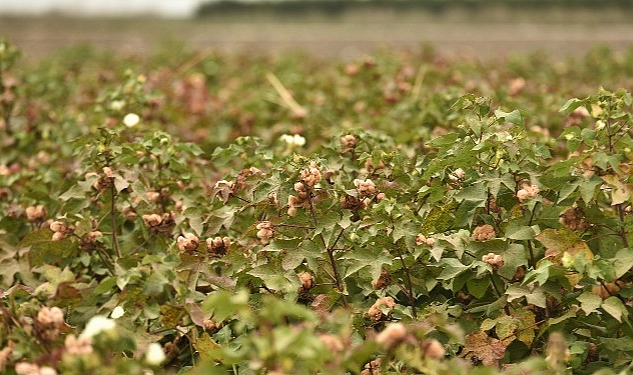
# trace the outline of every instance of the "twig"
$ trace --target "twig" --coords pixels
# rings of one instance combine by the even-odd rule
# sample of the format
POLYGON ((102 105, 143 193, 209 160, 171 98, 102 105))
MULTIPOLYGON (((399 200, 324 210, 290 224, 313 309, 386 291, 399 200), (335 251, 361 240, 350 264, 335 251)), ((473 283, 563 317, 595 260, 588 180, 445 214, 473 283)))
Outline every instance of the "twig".
POLYGON ((277 92, 286 105, 288 106, 295 116, 299 117, 303 117, 307 114, 307 110, 300 105, 293 97, 291 93, 287 90, 276 76, 271 72, 266 73, 266 77, 273 87, 277 92))

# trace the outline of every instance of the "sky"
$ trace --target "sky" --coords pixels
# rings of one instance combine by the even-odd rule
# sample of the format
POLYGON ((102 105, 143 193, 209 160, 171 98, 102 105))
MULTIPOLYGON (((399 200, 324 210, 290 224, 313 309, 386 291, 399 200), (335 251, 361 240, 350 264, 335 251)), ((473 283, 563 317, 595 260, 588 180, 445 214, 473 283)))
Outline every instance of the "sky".
POLYGON ((40 15, 53 12, 71 15, 98 16, 131 16, 150 13, 163 16, 179 18, 192 16, 197 8, 204 0, 0 0, 0 15, 40 15))

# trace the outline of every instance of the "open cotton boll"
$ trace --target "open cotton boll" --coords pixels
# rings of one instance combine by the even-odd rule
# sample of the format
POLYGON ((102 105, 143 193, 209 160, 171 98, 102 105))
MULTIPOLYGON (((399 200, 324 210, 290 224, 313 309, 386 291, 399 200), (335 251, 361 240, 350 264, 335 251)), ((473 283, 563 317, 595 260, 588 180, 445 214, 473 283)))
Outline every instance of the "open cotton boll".
POLYGON ((115 321, 104 316, 93 316, 88 323, 79 337, 82 338, 92 338, 101 332, 105 332, 113 330, 117 327, 115 321))
POLYGON ((125 312, 123 308, 120 306, 116 306, 111 313, 110 316, 113 319, 117 319, 123 316, 125 312))
POLYGON ((161 364, 166 358, 165 352, 160 344, 156 343, 150 343, 148 347, 145 355, 145 359, 146 363, 153 366, 157 366, 161 364))
POLYGON ((129 113, 123 118, 123 122, 125 126, 129 127, 133 127, 137 125, 140 121, 140 116, 134 113, 129 113))

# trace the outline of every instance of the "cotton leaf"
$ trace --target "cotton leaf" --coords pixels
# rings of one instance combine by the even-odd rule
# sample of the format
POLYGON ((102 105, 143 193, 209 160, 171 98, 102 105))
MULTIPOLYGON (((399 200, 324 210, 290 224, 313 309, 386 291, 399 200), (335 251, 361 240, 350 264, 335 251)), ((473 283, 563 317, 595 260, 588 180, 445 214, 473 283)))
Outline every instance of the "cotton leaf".
POLYGON ((586 260, 589 261, 594 260, 594 256, 586 242, 581 239, 572 231, 565 229, 546 229, 534 237, 546 247, 545 257, 553 263, 560 265, 562 264, 561 260, 565 252, 574 257, 578 255, 583 255, 586 260))
POLYGON ((628 315, 628 311, 622 302, 618 297, 613 296, 608 298, 603 302, 601 307, 604 310, 620 322, 622 322, 622 318, 624 315, 625 319, 628 315))
POLYGON ((588 315, 599 308, 602 304, 602 300, 599 296, 595 294, 590 291, 586 291, 576 298, 581 304, 581 309, 588 315))
POLYGON ((497 365, 499 360, 504 357, 506 349, 506 345, 499 340, 488 336, 485 332, 479 331, 467 335, 466 340, 466 344, 463 348, 461 356, 468 359, 473 359, 481 361, 484 366, 492 366, 497 365))

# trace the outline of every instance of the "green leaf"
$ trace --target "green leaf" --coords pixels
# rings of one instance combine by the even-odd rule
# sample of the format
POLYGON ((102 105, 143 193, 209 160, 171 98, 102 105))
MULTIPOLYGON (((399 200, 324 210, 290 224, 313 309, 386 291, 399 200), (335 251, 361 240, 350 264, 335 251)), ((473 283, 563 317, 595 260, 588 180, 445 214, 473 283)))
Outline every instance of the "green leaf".
POLYGON ((212 294, 203 301, 202 306, 203 311, 213 313, 212 318, 219 324, 231 316, 247 308, 248 307, 249 295, 246 290, 239 290, 237 293, 225 291, 217 292, 212 294))
POLYGON ((569 114, 579 107, 587 104, 587 99, 583 99, 583 100, 576 98, 571 98, 573 99, 569 99, 560 109, 560 112, 565 112, 569 114))
POLYGON ((282 264, 282 269, 286 271, 297 268, 298 266, 302 264, 305 259, 315 255, 311 252, 307 251, 302 247, 296 247, 294 248, 288 249, 286 253, 283 257, 282 264))
POLYGON ((99 284, 94 290, 93 293, 96 295, 102 295, 107 293, 111 291, 116 285, 116 281, 117 281, 116 277, 110 276, 102 280, 99 284))
POLYGON ((508 287, 505 293, 508 296, 507 299, 508 302, 512 302, 514 300, 525 296, 529 294, 530 294, 530 290, 528 286, 513 284, 508 287))
POLYGON ((518 125, 524 125, 524 120, 522 115, 520 111, 518 109, 510 112, 505 112, 501 110, 495 110, 494 115, 499 119, 504 119, 504 120, 512 123, 518 125))
POLYGON ((546 297, 542 289, 540 287, 535 289, 530 294, 526 295, 526 300, 528 304, 531 304, 535 306, 543 308, 547 308, 546 297))
POLYGON ((154 270, 147 279, 145 283, 145 288, 144 286, 143 294, 149 296, 154 296, 159 295, 163 291, 165 287, 169 282, 169 281, 161 272, 154 270))
POLYGON ((455 144, 455 142, 459 139, 459 135, 456 133, 450 133, 445 135, 444 135, 431 140, 431 141, 427 142, 427 145, 433 147, 449 146, 455 144))
POLYGON ((585 313, 587 315, 591 314, 591 313, 599 308, 602 304, 602 300, 599 296, 595 294, 590 291, 586 291, 576 298, 581 304, 581 308, 585 313))
POLYGON ((619 298, 615 296, 611 296, 602 302, 601 308, 612 316, 621 323, 624 316, 625 320, 628 316, 628 312, 625 306, 619 298))
POLYGON ((614 266, 615 278, 618 279, 628 272, 633 266, 633 249, 629 248, 625 248, 618 251, 615 256, 613 266, 614 266))
POLYGON ((490 284, 489 278, 484 278, 476 279, 472 278, 467 281, 467 287, 469 294, 478 299, 481 299, 486 293, 490 284))
POLYGON ((530 240, 534 238, 540 230, 537 225, 529 226, 521 225, 518 220, 514 220, 509 222, 506 228, 506 232, 505 237, 509 239, 518 240, 530 240))
POLYGON ((445 280, 452 279, 471 268, 463 264, 457 259, 453 258, 443 258, 439 263, 439 265, 442 269, 442 273, 436 278, 440 280, 445 280))
POLYGON ((504 251, 501 251, 504 261, 502 267, 498 270, 498 274, 502 277, 509 279, 513 279, 519 267, 527 267, 527 261, 526 252, 524 246, 520 244, 510 244, 504 251))
POLYGON ((393 238, 394 243, 400 239, 404 237, 410 237, 415 238, 418 233, 418 226, 414 222, 402 220, 399 220, 394 223, 393 238))
POLYGON ((31 247, 28 254, 29 264, 34 268, 46 264, 56 264, 60 265, 66 262, 74 252, 77 246, 75 243, 68 238, 58 241, 53 241, 52 236, 53 232, 48 229, 39 229, 28 233, 19 244, 20 248, 31 247))

